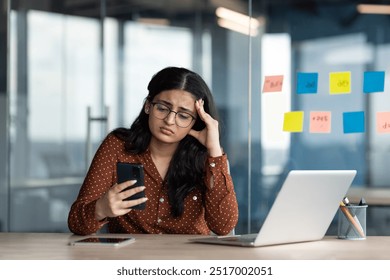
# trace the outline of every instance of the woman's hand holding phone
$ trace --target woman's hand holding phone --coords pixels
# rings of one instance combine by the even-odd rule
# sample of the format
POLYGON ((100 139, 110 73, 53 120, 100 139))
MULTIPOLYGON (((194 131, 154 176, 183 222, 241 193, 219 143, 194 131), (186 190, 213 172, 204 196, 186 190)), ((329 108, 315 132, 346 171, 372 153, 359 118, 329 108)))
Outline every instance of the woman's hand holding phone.
POLYGON ((95 218, 99 221, 107 217, 115 217, 127 214, 129 212, 133 209, 143 210, 145 207, 145 203, 147 199, 144 192, 145 187, 144 184, 144 173, 142 164, 117 162, 117 184, 111 187, 109 191, 102 196, 96 203, 95 210, 95 218))
POLYGON ((95 208, 95 217, 97 220, 101 220, 107 217, 115 217, 119 216, 124 215, 131 211, 133 207, 141 204, 146 202, 148 198, 144 197, 135 199, 131 199, 134 196, 143 192, 146 186, 139 186, 132 188, 133 185, 136 184, 136 180, 131 180, 118 184, 116 184, 111 188, 101 198, 97 200, 95 208), (130 198, 130 200, 124 200, 130 198))

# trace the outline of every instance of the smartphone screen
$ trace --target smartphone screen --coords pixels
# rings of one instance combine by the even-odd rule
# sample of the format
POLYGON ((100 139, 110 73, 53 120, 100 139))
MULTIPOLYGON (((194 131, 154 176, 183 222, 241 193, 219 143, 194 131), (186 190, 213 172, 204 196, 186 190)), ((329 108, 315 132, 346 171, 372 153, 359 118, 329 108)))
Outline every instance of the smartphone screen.
MULTIPOLYGON (((144 186, 144 173, 143 166, 142 164, 134 163, 128 163, 118 162, 117 165, 117 184, 122 183, 126 181, 133 180, 137 180, 137 182, 133 185, 128 188, 127 188, 123 191, 139 186, 144 186)), ((130 197, 125 199, 126 200, 131 200, 140 198, 145 197, 145 193, 142 191, 130 197)), ((146 203, 145 201, 144 203, 131 207, 132 209, 136 209, 141 210, 145 209, 146 203)))
POLYGON ((74 246, 79 245, 98 245, 117 246, 121 246, 135 242, 135 238, 131 237, 90 237, 75 241, 73 241, 69 244, 74 246))

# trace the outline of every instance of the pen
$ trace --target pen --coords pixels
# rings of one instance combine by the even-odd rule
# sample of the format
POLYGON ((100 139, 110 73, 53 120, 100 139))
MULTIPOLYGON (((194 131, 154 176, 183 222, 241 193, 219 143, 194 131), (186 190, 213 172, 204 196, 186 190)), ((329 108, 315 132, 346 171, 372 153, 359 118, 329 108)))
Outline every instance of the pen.
POLYGON ((343 204, 344 202, 345 206, 349 206, 350 205, 349 201, 350 200, 346 197, 343 198, 343 204))
POLYGON ((364 238, 365 236, 364 232, 357 218, 352 216, 352 215, 344 203, 345 202, 340 202, 340 208, 341 210, 345 216, 353 226, 356 231, 357 231, 360 236, 364 238))
MULTIPOLYGON (((350 223, 349 222, 345 235, 348 236, 352 228, 352 224, 350 223)), ((345 206, 349 206, 350 205, 349 203, 349 199, 346 197, 344 197, 343 200, 342 200, 345 205, 345 206)), ((353 216, 355 220, 357 219, 355 214, 354 216, 353 216)))
MULTIPOLYGON (((343 198, 343 204, 344 202, 345 206, 350 206, 350 203, 348 198, 346 197, 343 198)), ((356 215, 356 213, 354 213, 353 216, 354 219, 359 226, 361 228, 362 228, 360 223, 356 215)), ((346 231, 346 232, 347 237, 349 233, 352 228, 352 224, 350 222, 346 231)), ((352 216, 352 213, 351 214, 352 216)))
POLYGON ((359 201, 359 206, 367 205, 367 204, 364 198, 361 198, 360 203, 359 201))

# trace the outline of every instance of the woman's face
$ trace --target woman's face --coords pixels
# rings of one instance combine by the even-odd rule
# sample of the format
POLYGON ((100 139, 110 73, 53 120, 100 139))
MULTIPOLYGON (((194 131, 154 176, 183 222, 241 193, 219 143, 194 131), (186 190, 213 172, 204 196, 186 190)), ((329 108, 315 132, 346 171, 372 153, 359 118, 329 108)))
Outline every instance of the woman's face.
POLYGON ((145 102, 145 111, 149 116, 149 126, 152 136, 153 137, 160 142, 167 143, 178 143, 188 134, 194 124, 197 117, 195 106, 195 97, 189 92, 182 90, 178 90, 169 90, 163 91, 154 97, 154 99, 150 102, 145 102), (164 118, 161 117, 164 113, 169 114, 164 118), (189 123, 188 127, 179 127, 184 126, 189 123), (173 113, 177 111, 177 114, 173 113))

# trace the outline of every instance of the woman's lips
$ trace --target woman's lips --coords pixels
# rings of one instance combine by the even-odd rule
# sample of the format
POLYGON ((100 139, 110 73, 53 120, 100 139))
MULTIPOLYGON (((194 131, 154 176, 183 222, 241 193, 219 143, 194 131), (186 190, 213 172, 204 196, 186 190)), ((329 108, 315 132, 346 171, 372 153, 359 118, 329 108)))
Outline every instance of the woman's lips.
POLYGON ((173 131, 168 128, 164 127, 160 127, 161 132, 164 134, 169 135, 173 135, 174 133, 173 131))

